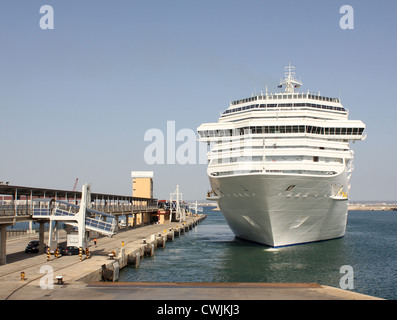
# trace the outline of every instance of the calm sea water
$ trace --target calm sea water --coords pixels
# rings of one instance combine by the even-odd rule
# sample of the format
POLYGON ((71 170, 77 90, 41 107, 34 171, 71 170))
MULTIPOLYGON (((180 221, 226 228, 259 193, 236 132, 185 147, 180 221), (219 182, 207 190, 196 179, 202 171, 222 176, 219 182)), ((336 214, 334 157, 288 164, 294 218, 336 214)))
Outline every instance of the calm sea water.
POLYGON ((396 250, 397 212, 379 212, 353 211, 349 212, 346 236, 340 239, 274 249, 242 240, 236 238, 227 225, 221 213, 205 208, 204 213, 208 214, 207 218, 195 228, 173 242, 167 242, 166 248, 157 248, 154 257, 142 259, 140 268, 125 267, 120 273, 120 281, 189 282, 293 282, 316 283, 338 287, 343 274, 339 272, 342 265, 350 265, 354 271, 354 291, 386 299, 397 299, 397 257, 396 250))

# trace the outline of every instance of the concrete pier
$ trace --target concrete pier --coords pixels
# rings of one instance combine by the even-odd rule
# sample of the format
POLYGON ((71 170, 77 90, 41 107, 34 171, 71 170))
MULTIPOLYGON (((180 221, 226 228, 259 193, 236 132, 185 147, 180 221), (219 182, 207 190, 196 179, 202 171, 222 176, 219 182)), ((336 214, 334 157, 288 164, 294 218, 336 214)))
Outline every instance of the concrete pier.
MULTIPOLYGON (((7 264, 0 266, 0 299, 44 299, 47 294, 59 288, 57 276, 63 276, 63 287, 83 287, 92 282, 103 281, 104 273, 112 276, 112 281, 118 281, 118 271, 129 264, 139 267, 141 261, 146 256, 154 256, 156 248, 165 247, 165 241, 173 239, 174 231, 179 230, 181 223, 171 222, 164 224, 157 224, 121 231, 111 238, 107 237, 99 238, 96 246, 91 242, 89 249, 90 257, 88 258, 83 253, 81 262, 79 255, 56 257, 52 254, 47 262, 47 254, 25 254, 24 249, 29 240, 38 240, 32 236, 20 239, 9 240, 8 249, 7 264), (24 272, 26 280, 21 281, 21 272, 24 272), (48 289, 51 285, 54 289, 48 289), (48 288, 42 290, 43 286, 48 288)), ((190 225, 206 219, 205 214, 197 217, 187 217, 186 224, 190 225)), ((60 240, 66 240, 66 235, 64 231, 60 240)))
MULTIPOLYGON (((199 214, 199 217, 188 217, 185 225, 174 222, 161 225, 153 225, 122 231, 111 238, 107 237, 99 238, 96 246, 91 243, 89 249, 89 259, 84 253, 80 262, 79 255, 63 256, 56 258, 52 254, 48 262, 45 254, 25 254, 23 250, 30 238, 10 240, 6 265, 0 266, 0 300, 142 300, 146 299, 171 300, 271 300, 275 299, 308 300, 356 300, 377 299, 372 297, 316 284, 294 284, 232 283, 133 283, 117 282, 119 271, 127 265, 139 267, 142 259, 151 259, 145 255, 145 248, 151 247, 149 252, 155 255, 155 250, 165 244, 165 241, 172 241, 177 234, 183 237, 180 232, 195 226, 207 216, 199 214), (25 279, 21 280, 22 271, 25 279)), ((66 233, 61 236, 61 241, 66 237, 66 233)))

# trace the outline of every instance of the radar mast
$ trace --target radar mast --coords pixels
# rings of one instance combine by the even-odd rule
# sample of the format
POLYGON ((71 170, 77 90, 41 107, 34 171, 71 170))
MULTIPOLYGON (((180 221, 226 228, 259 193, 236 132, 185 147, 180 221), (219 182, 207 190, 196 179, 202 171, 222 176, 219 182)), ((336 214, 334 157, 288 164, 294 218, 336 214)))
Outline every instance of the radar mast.
POLYGON ((277 87, 281 88, 285 85, 285 92, 288 93, 294 93, 296 88, 297 90, 302 84, 302 82, 297 80, 295 77, 295 66, 291 66, 291 63, 289 63, 289 66, 284 67, 284 79, 282 80, 281 81, 279 86, 277 87))

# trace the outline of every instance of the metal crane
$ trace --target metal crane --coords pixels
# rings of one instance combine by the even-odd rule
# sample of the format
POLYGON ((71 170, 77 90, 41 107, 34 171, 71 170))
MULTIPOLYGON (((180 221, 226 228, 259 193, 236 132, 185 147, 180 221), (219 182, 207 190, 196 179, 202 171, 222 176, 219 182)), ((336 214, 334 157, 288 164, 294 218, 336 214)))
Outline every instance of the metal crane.
POLYGON ((78 180, 78 178, 76 178, 73 189, 73 191, 75 191, 77 186, 78 180))

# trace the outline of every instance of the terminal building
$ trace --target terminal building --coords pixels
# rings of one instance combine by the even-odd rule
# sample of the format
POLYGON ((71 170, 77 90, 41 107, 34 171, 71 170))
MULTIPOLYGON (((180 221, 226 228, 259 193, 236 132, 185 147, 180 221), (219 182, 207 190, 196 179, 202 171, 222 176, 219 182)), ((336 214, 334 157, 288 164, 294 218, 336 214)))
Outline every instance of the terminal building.
MULTIPOLYGON (((132 185, 132 197, 149 198, 153 198, 153 171, 131 171, 132 185)), ((136 222, 138 225, 142 223, 143 224, 148 224, 157 221, 152 221, 156 219, 153 214, 136 214, 136 222)))
POLYGON ((134 197, 149 198, 153 198, 153 171, 133 171, 131 172, 132 182, 132 196, 134 197))

